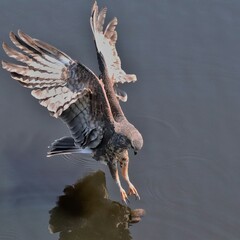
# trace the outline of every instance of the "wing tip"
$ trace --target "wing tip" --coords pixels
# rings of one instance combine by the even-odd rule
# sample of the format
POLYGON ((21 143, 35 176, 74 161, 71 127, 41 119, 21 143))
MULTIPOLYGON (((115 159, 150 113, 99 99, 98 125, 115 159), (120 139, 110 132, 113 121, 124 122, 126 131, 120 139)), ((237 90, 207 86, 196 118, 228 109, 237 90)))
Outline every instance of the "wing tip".
POLYGON ((119 81, 119 82, 123 83, 127 82, 128 83, 133 83, 137 81, 137 76, 134 74, 125 74, 125 76, 122 76, 119 81))
POLYGON ((2 68, 7 70, 7 67, 8 63, 6 61, 2 60, 1 62, 2 68))
POLYGON ((118 19, 119 18, 115 17, 111 20, 116 23, 115 24, 116 26, 118 23, 118 19))
POLYGON ((30 43, 28 42, 32 43, 33 41, 32 37, 31 37, 27 34, 21 30, 19 28, 17 32, 17 33, 20 39, 26 43, 30 43))
POLYGON ((127 75, 129 80, 132 82, 138 81, 137 80, 137 76, 134 74, 129 74, 127 75))
POLYGON ((23 39, 27 39, 25 38, 29 36, 28 35, 24 33, 24 32, 19 29, 18 29, 17 33, 19 37, 23 40, 23 39))
POLYGON ((15 35, 13 31, 10 31, 9 34, 9 38, 12 39, 10 38, 15 37, 15 35))
POLYGON ((6 51, 8 47, 8 46, 4 41, 2 44, 2 47, 6 54, 6 51))
POLYGON ((96 11, 97 9, 98 11, 98 6, 97 1, 94 1, 91 12, 92 18, 93 16, 96 11))
POLYGON ((25 35, 25 34, 20 28, 19 30, 18 28, 17 33, 21 38, 21 35, 25 35))
POLYGON ((17 38, 14 32, 12 31, 9 32, 9 37, 13 44, 14 44, 15 41, 16 43, 16 38, 17 38))
POLYGON ((13 50, 13 49, 9 47, 7 43, 3 42, 2 45, 2 47, 5 53, 10 57, 11 53, 13 50))

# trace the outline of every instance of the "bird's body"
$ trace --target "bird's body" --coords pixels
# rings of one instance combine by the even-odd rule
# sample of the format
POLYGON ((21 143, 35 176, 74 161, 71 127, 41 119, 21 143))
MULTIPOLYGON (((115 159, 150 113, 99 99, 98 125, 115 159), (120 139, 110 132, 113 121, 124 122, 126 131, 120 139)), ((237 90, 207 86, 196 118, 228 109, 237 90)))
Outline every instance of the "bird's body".
POLYGON ((117 22, 116 17, 111 21, 103 33, 103 26, 106 13, 106 7, 99 12, 96 2, 93 6, 90 21, 94 37, 98 60, 101 73, 99 78, 89 69, 79 62, 72 60, 69 56, 52 46, 39 40, 32 38, 19 30, 18 36, 10 32, 10 38, 14 45, 22 51, 17 51, 9 47, 4 42, 3 47, 8 56, 26 64, 27 65, 19 65, 6 62, 2 62, 3 68, 10 72, 12 77, 18 81, 25 87, 32 88, 32 95, 39 100, 40 104, 46 107, 52 116, 59 118, 66 124, 70 130, 72 137, 64 137, 55 141, 51 146, 48 156, 86 152, 91 153, 93 158, 99 161, 103 161, 107 163, 113 177, 116 181, 120 189, 122 198, 125 202, 128 199, 126 193, 121 186, 118 174, 117 164, 120 163, 122 170, 122 174, 129 186, 129 194, 133 194, 139 196, 136 189, 131 183, 128 176, 128 151, 131 147, 135 152, 141 149, 143 144, 143 140, 141 135, 137 129, 126 119, 120 105, 119 101, 126 101, 127 97, 126 93, 117 88, 117 83, 132 82, 136 81, 136 76, 127 74, 121 69, 121 63, 115 47, 117 36, 115 29, 117 22))

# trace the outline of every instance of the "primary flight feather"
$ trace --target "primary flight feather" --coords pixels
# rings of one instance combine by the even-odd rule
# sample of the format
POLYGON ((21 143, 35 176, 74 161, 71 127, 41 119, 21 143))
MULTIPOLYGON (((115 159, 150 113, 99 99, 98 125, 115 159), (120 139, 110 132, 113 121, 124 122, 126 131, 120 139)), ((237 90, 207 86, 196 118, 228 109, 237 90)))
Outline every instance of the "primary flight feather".
POLYGON ((115 17, 104 30, 104 25, 107 9, 105 8, 99 11, 96 1, 92 8, 90 23, 94 38, 98 61, 101 74, 98 78, 91 70, 79 62, 72 59, 66 54, 52 46, 37 39, 31 37, 19 30, 17 35, 11 32, 10 37, 12 42, 18 50, 16 50, 3 43, 3 48, 8 56, 24 64, 13 64, 2 60, 2 67, 11 73, 11 77, 16 80, 25 87, 32 89, 31 95, 38 99, 41 105, 47 108, 51 115, 56 118, 59 118, 65 122, 70 130, 72 136, 59 139, 54 141, 51 146, 48 156, 77 153, 91 153, 93 158, 97 160, 106 162, 109 167, 112 176, 119 187, 122 199, 126 202, 128 199, 127 194, 121 185, 118 172, 118 164, 120 165, 123 178, 127 181, 129 188, 128 194, 139 197, 137 190, 129 180, 128 171, 128 166, 129 162, 128 151, 131 147, 136 152, 142 148, 143 142, 142 136, 136 128, 126 119, 118 101, 127 101, 127 94, 118 88, 117 83, 133 82, 137 80, 136 75, 132 74, 126 74, 121 67, 121 62, 116 49, 117 34, 116 30, 117 20, 115 17))

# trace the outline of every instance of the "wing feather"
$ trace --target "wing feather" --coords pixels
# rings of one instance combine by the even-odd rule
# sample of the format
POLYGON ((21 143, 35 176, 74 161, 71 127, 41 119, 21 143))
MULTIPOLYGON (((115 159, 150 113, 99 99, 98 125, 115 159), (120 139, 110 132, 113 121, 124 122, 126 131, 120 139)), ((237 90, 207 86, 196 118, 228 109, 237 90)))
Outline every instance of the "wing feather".
MULTIPOLYGON (((48 109, 48 110, 54 117, 62 119, 69 127, 76 142, 82 147, 96 147, 100 142, 103 136, 102 133, 107 124, 110 126, 113 121, 111 110, 104 88, 103 84, 93 72, 83 65, 73 60, 66 54, 54 47, 37 39, 34 39, 21 31, 18 31, 18 36, 11 32, 10 37, 11 41, 20 51, 13 49, 3 42, 3 48, 8 56, 20 62, 20 64, 10 63, 2 60, 2 67, 11 73, 11 77, 19 82, 25 87, 32 89, 31 95, 39 100, 40 104, 48 109)), ((104 14, 102 11, 99 21, 104 21, 104 14)))
MULTIPOLYGON (((50 61, 46 59, 49 57, 41 53, 39 49, 38 50, 30 45, 26 44, 23 40, 12 32, 11 31, 9 35, 10 39, 15 46, 21 50, 31 58, 31 60, 37 63, 39 63, 44 67, 50 67, 51 69, 55 69, 55 71, 57 71, 61 70, 62 66, 57 63, 54 64, 50 61)), ((18 33, 20 34, 21 31, 19 29, 18 33)), ((17 58, 16 60, 18 60, 17 58)))
POLYGON ((103 33, 103 27, 107 9, 103 8, 99 13, 97 3, 95 2, 92 9, 92 14, 90 20, 90 22, 94 37, 97 49, 97 51, 103 55, 107 68, 108 73, 111 79, 112 75, 115 83, 133 82, 137 80, 136 74, 127 74, 121 67, 121 61, 119 57, 117 52, 116 47, 117 36, 116 27, 118 23, 117 18, 115 18, 109 22, 103 33))
POLYGON ((37 61, 32 57, 30 57, 22 53, 17 51, 14 49, 10 47, 5 43, 3 43, 3 48, 6 53, 9 57, 13 58, 20 62, 25 63, 30 67, 32 67, 36 69, 40 69, 39 68, 48 72, 58 73, 60 71, 56 69, 48 66, 43 63, 40 63, 37 61))

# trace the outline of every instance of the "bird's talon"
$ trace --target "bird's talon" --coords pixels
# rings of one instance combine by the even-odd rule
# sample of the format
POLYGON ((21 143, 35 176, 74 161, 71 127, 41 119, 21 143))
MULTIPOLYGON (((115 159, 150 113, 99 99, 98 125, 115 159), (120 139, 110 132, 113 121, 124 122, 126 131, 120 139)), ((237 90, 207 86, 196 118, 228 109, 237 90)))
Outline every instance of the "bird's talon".
POLYGON ((123 188, 122 190, 121 188, 120 193, 121 191, 121 196, 123 203, 125 203, 127 206, 130 202, 128 198, 128 196, 123 188))
POLYGON ((130 183, 129 188, 128 194, 129 196, 134 195, 136 199, 137 201, 137 199, 140 200, 140 197, 135 187, 131 184, 130 183))

